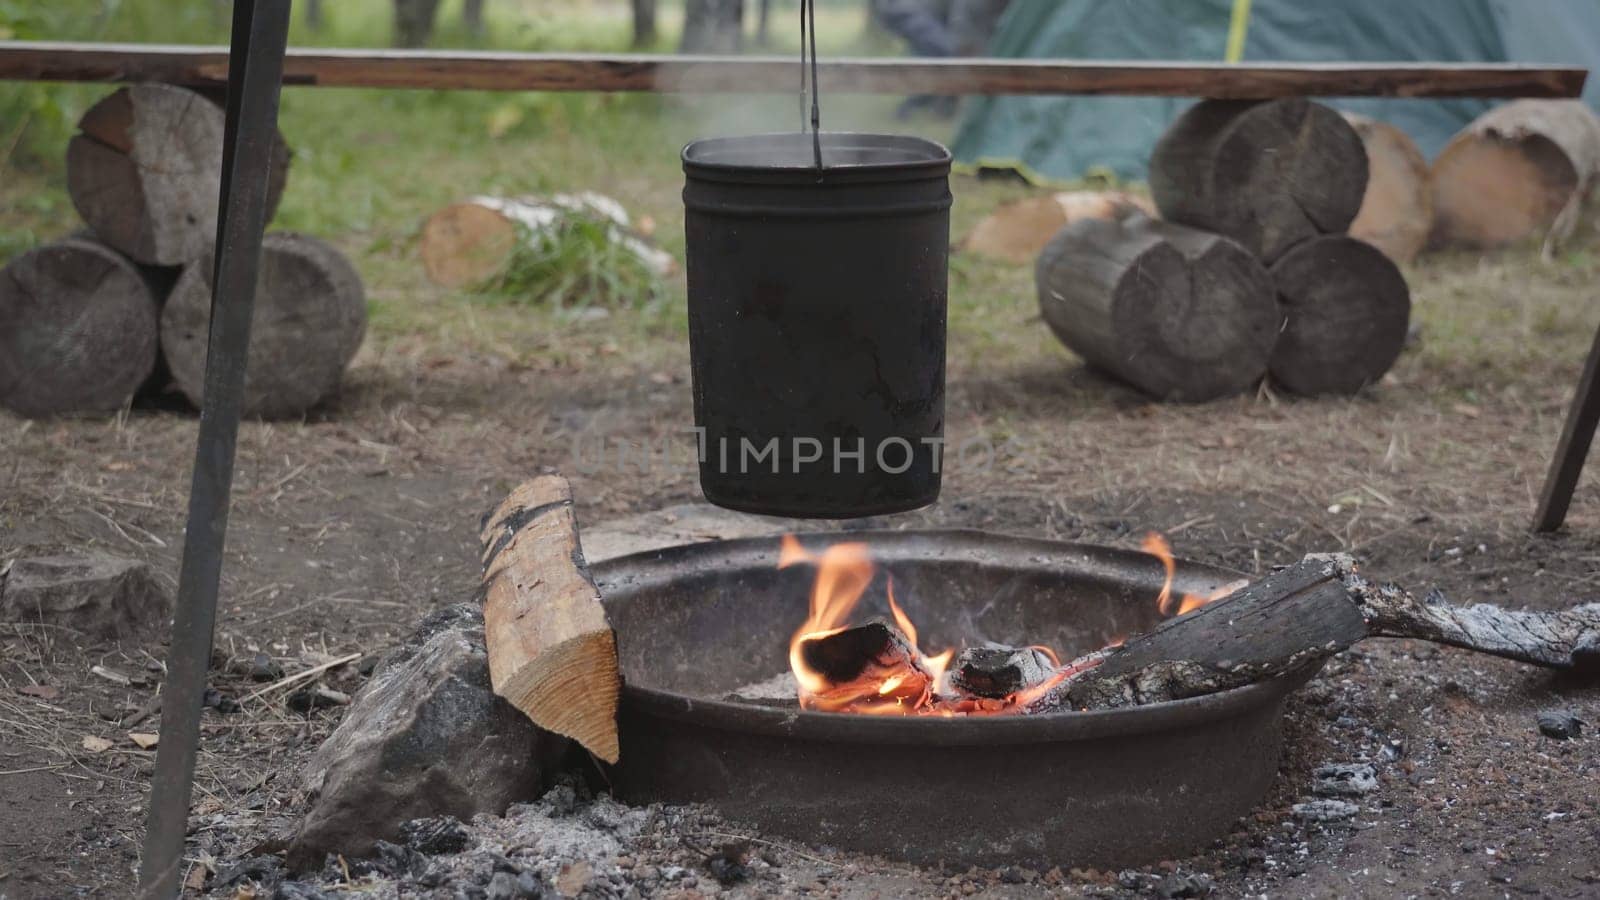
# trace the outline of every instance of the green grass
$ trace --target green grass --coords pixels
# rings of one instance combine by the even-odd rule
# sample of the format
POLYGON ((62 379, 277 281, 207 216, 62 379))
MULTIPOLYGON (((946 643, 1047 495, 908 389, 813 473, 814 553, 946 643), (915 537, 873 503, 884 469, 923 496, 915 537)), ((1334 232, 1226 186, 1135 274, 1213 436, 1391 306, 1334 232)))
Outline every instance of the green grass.
MULTIPOLYGON (((447 204, 478 194, 509 196, 592 190, 614 197, 638 220, 653 221, 656 241, 683 259, 680 147, 703 135, 793 129, 798 113, 793 97, 693 96, 289 89, 283 93, 281 127, 294 152, 289 186, 273 226, 330 238, 351 256, 368 285, 375 349, 406 342, 517 357, 562 352, 560 334, 593 334, 640 358, 681 355, 686 330, 682 275, 667 279, 656 302, 629 302, 601 323, 561 315, 556 306, 506 303, 501 295, 437 289, 423 278, 414 243, 424 218, 447 204)), ((1410 270, 1424 340, 1412 357, 1426 377, 1459 386, 1511 381, 1582 353, 1591 320, 1584 292, 1600 269, 1587 236, 1553 266, 1543 266, 1526 250, 1481 260, 1466 256, 1429 259, 1410 270)), ((78 115, 108 87, 0 84, 0 260, 81 227, 65 192, 64 149, 78 115)), ((1038 321, 1030 267, 999 264, 957 253, 951 258, 951 371, 1060 367, 1065 353, 1038 321)), ((23 38, 223 43, 228 29, 207 0, 58 0, 0 0, 0 28, 23 38)), ((623 0, 498 0, 490 3, 486 48, 624 50, 632 34, 623 0)), ((388 0, 326 0, 326 27, 314 34, 297 17, 291 41, 300 45, 386 46, 391 38, 388 0)), ((948 140, 948 123, 895 122, 893 97, 824 97, 825 128, 905 131, 948 140)), ((866 30, 860 3, 826 0, 819 12, 824 53, 882 53, 894 48, 866 30)), ((953 232, 958 237, 1001 202, 1031 190, 1010 182, 955 178, 953 232)), ((459 3, 446 0, 435 46, 470 46, 459 24, 459 3)), ((673 46, 680 3, 664 0, 660 50, 673 46)), ((796 53, 794 25, 783 15, 774 23, 775 52, 796 53)))

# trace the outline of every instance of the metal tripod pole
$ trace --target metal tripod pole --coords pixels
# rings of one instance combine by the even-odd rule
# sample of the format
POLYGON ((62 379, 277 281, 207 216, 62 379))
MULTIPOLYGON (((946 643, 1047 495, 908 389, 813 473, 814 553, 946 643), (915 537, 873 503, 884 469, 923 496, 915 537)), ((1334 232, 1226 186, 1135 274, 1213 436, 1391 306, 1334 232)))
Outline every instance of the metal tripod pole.
POLYGON ((151 790, 138 896, 147 900, 164 900, 178 896, 203 701, 212 646, 252 314, 265 224, 269 163, 274 141, 291 2, 287 0, 234 0, 220 197, 207 362, 176 606, 162 698, 161 737, 151 790))

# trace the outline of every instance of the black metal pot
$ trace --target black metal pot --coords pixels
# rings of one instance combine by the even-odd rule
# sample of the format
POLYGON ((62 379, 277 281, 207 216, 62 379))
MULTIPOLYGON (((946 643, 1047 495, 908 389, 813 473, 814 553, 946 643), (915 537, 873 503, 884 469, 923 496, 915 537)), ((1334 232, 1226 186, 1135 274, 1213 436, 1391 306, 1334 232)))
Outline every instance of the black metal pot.
POLYGON ((696 422, 701 431, 700 483, 708 501, 731 509, 784 516, 846 518, 916 509, 938 498, 942 452, 949 224, 949 151, 935 143, 914 137, 841 133, 822 135, 823 170, 815 169, 811 134, 783 134, 701 140, 684 148, 689 326, 696 422))

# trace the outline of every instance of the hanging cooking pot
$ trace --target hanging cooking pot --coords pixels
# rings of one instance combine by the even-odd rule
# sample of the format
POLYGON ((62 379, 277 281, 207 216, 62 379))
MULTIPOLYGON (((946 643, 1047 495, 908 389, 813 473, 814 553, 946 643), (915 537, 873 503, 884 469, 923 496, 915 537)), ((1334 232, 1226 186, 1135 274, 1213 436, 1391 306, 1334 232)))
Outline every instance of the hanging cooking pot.
POLYGON ((689 330, 696 423, 700 431, 700 479, 706 499, 722 507, 774 515, 845 518, 916 509, 938 498, 942 461, 949 215, 949 150, 917 137, 848 133, 796 133, 706 139, 684 148, 689 330))

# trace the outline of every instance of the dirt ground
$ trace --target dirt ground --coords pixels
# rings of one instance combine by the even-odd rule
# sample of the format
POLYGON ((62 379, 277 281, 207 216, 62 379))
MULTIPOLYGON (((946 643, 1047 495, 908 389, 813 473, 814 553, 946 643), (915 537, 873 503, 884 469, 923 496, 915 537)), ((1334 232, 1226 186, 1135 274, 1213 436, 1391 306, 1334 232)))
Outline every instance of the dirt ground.
MULTIPOLYGON (((1519 252, 1495 259, 1448 259, 1411 268, 1421 335, 1386 382, 1355 399, 1298 400, 1262 394, 1197 407, 1159 407, 1085 369, 1052 343, 1027 301, 984 302, 991 278, 1015 296, 1026 275, 957 263, 953 289, 971 299, 953 311, 948 434, 956 444, 976 436, 1006 448, 993 463, 956 469, 935 508, 876 522, 889 528, 947 524, 1134 547, 1146 529, 1166 532, 1181 555, 1254 573, 1313 551, 1353 551, 1371 576, 1467 600, 1551 610, 1600 595, 1600 490, 1585 480, 1563 534, 1529 536, 1531 508, 1599 311, 1590 292, 1598 267, 1584 252, 1548 267, 1519 252)), ((293 712, 280 691, 259 697, 235 663, 265 652, 291 673, 350 652, 374 654, 398 640, 426 611, 470 598, 477 579, 476 521, 522 477, 553 468, 572 474, 582 522, 596 522, 696 499, 692 472, 659 468, 646 474, 583 463, 580 438, 666 439, 690 421, 687 350, 672 330, 618 343, 613 319, 566 318, 549 326, 545 353, 499 352, 425 331, 379 327, 337 399, 305 421, 243 426, 218 630, 216 688, 245 705, 239 714, 207 710, 193 831, 197 865, 285 822, 296 771, 340 711, 293 712)), ((1217 896, 1600 896, 1600 744, 1591 735, 1560 743, 1537 732, 1535 714, 1559 707, 1600 726, 1600 687, 1449 649, 1377 640, 1340 657, 1291 702, 1283 771, 1268 803, 1218 846, 1149 871, 1206 874, 1217 896), (1288 808, 1308 795, 1315 764, 1372 761, 1380 783, 1351 821, 1303 824, 1288 808)), ((159 637, 107 646, 59 629, 5 623, 0 639, 0 897, 127 896, 136 865, 153 754, 136 746, 119 720, 156 694, 165 644, 159 637), (97 664, 135 677, 126 687, 91 673, 97 664), (86 750, 85 737, 109 740, 110 750, 86 750)), ((196 420, 184 409, 139 408, 111 421, 23 421, 0 411, 0 566, 19 556, 94 548, 147 560, 168 580, 176 572, 196 420)), ((742 896, 815 890, 841 896, 1017 896, 1173 890, 1135 873, 924 872, 827 850, 773 842, 789 876, 731 887, 742 896)), ((704 874, 695 882, 637 882, 644 895, 724 890, 704 874)), ((359 665, 331 672, 329 686, 351 691, 362 681, 359 665)), ((692 853, 664 838, 656 853, 692 853)))

